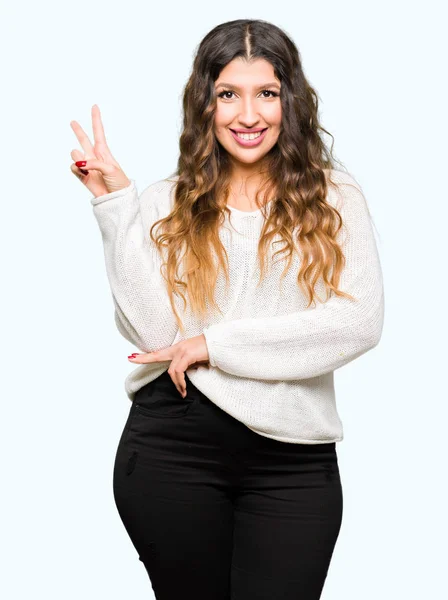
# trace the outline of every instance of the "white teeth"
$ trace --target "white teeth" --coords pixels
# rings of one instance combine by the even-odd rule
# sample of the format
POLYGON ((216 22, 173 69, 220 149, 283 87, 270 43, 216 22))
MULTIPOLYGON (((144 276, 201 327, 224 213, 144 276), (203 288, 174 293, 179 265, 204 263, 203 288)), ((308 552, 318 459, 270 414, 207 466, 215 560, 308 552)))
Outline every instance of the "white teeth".
POLYGON ((237 136, 243 139, 247 140, 251 140, 256 138, 260 136, 263 132, 264 131, 259 131, 261 132, 248 134, 244 133, 237 133, 237 136))

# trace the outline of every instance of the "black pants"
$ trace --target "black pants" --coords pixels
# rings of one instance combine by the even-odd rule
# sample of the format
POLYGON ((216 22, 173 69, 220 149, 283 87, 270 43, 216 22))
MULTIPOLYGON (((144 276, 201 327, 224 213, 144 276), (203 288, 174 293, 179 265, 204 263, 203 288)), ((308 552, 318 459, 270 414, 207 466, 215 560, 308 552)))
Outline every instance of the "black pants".
POLYGON ((343 499, 335 443, 311 445, 284 443, 257 434, 215 405, 187 379, 187 397, 182 399, 168 373, 164 373, 137 392, 118 445, 113 474, 113 492, 118 512, 139 557, 146 568, 156 600, 178 600, 182 598, 197 600, 319 600, 342 521, 343 499))

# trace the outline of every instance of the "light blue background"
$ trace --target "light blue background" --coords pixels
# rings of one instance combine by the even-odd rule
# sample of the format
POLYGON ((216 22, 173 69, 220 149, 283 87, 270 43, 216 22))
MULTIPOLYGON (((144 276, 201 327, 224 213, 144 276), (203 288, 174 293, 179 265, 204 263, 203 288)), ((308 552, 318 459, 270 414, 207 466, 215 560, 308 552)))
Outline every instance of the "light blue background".
POLYGON ((2 92, 1 97, 2 322, 1 487, 1 596, 6 599, 87 600, 153 597, 149 581, 117 513, 112 493, 112 471, 116 448, 130 405, 124 391, 124 378, 134 367, 126 357, 135 349, 116 331, 100 236, 89 200, 90 194, 70 171, 70 150, 79 147, 69 121, 76 120, 92 135, 90 109, 98 103, 111 149, 128 176, 136 180, 139 190, 171 173, 176 165, 181 119, 181 93, 191 69, 193 54, 202 37, 218 23, 239 18, 261 18, 273 22, 290 34, 301 52, 305 73, 321 98, 320 113, 323 125, 335 136, 335 154, 363 186, 376 228, 385 284, 386 311, 383 337, 378 347, 336 372, 336 394, 346 438, 337 446, 344 493, 343 523, 324 589, 322 600, 417 600, 447 597, 447 365, 447 167, 446 18, 442 2, 284 2, 113 2, 85 0, 66 2, 2 2, 1 13, 2 92))

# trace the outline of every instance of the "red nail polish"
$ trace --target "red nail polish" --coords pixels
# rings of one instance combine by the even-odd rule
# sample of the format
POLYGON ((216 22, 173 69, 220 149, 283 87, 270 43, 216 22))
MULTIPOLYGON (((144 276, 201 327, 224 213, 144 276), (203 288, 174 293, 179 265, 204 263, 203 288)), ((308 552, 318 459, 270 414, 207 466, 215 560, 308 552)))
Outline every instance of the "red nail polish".
POLYGON ((86 161, 76 161, 75 164, 78 167, 84 167, 86 165, 86 161))

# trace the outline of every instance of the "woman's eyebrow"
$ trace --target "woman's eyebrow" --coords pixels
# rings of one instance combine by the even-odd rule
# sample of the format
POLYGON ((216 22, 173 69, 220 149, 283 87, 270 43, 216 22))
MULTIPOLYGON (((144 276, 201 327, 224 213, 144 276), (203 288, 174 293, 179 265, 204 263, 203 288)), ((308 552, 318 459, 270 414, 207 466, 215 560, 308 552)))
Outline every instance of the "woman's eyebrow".
MULTIPOLYGON (((272 82, 265 83, 257 87, 256 89, 263 89, 267 87, 272 87, 274 86, 280 89, 280 87, 278 83, 274 81, 272 82)), ((215 87, 218 88, 222 86, 229 87, 233 89, 239 90, 242 89, 238 86, 230 83, 223 82, 221 82, 215 87)))

